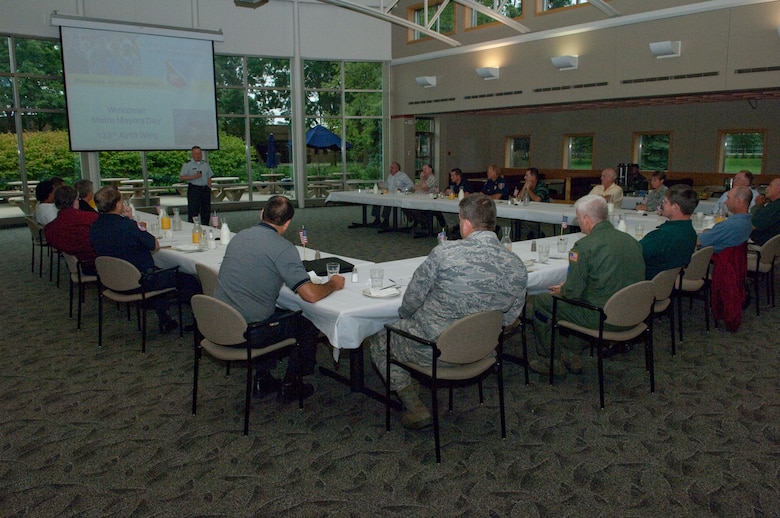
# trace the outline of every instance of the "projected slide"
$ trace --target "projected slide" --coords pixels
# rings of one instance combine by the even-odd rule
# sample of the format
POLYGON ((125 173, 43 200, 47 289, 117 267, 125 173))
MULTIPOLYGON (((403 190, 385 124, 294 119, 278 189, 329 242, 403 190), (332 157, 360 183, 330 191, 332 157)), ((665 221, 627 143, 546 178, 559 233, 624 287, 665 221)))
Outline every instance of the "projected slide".
POLYGON ((161 150, 190 149, 194 144, 206 149, 218 148, 212 42, 202 40, 81 28, 61 27, 62 46, 71 148, 76 151, 125 150, 161 150))

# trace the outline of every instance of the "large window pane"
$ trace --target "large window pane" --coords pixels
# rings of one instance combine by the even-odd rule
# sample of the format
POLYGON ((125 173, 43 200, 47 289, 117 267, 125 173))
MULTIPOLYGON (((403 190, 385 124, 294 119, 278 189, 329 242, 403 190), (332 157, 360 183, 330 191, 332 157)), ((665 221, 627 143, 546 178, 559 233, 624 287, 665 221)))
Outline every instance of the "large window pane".
POLYGON ((11 71, 10 67, 10 63, 8 41, 9 39, 6 37, 0 37, 0 73, 6 72, 6 73, 11 71))
POLYGON ((243 58, 239 56, 214 55, 215 73, 215 82, 217 86, 243 86, 243 58))
POLYGON ((306 115, 316 117, 333 116, 341 114, 341 93, 337 91, 308 91, 306 97, 306 115))
POLYGON ((670 143, 671 137, 670 133, 649 133, 647 134, 636 134, 634 139, 635 143, 635 154, 640 170, 649 171, 667 171, 669 168, 669 159, 670 143))
POLYGON ((365 93, 347 92, 345 95, 346 106, 345 107, 345 114, 348 116, 381 116, 382 112, 382 96, 381 92, 369 92, 365 93))
MULTIPOLYGON (((444 34, 452 34, 455 30, 455 3, 452 2, 447 5, 431 27, 431 30, 444 34)), ((426 11, 424 4, 416 6, 410 8, 408 17, 412 21, 422 26, 427 26, 427 24, 434 16, 439 8, 440 2, 436 3, 430 2, 426 11)), ((418 31, 412 31, 412 40, 419 40, 429 37, 418 31)))
POLYGON ((323 61, 305 61, 304 66, 304 86, 308 89, 341 89, 341 66, 340 62, 323 61))
POLYGON ((62 81, 42 78, 33 78, 19 77, 18 80, 20 95, 20 104, 22 108, 34 108, 65 109, 65 103, 63 85, 62 81))
POLYGON ((724 130, 719 132, 720 150, 720 171, 726 173, 731 173, 743 170, 749 170, 754 173, 759 173, 763 171, 763 161, 765 145, 766 132, 761 130, 745 131, 724 130))
POLYGON ((382 178, 382 119, 347 119, 346 124, 347 142, 353 146, 347 150, 347 171, 351 174, 347 180, 373 179, 378 180, 382 178))
POLYGON ((517 137, 511 137, 507 139, 507 154, 508 158, 506 162, 508 167, 517 168, 526 168, 530 166, 530 136, 519 136, 517 137))
POLYGON ((59 42, 17 38, 15 41, 15 47, 17 72, 23 74, 44 75, 62 77, 62 62, 60 46, 59 42))
POLYGON ((564 162, 564 168, 573 169, 585 169, 583 170, 593 169, 593 135, 574 135, 565 137, 565 142, 566 150, 564 162))
POLYGON ((244 114, 244 90, 235 88, 217 88, 217 107, 218 113, 223 115, 232 114, 244 114))
MULTIPOLYGON (((498 0, 475 0, 479 3, 509 18, 518 18, 522 17, 523 0, 508 0, 499 11, 498 7, 502 3, 498 0)), ((474 27, 495 22, 495 19, 487 15, 474 10, 470 10, 471 14, 467 19, 470 27, 474 27)))
POLYGON ((344 64, 345 74, 345 89, 382 90, 382 64, 375 62, 347 62, 344 64))
POLYGON ((567 7, 583 4, 587 3, 587 0, 542 0, 543 10, 547 11, 567 7))

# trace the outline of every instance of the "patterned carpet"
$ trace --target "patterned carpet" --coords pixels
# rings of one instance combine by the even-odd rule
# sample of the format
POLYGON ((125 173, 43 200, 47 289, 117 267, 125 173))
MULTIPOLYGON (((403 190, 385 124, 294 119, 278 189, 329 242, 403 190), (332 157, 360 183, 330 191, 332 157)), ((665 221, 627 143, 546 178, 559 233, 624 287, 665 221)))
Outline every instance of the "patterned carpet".
MULTIPOLYGON (((279 405, 273 397, 253 401, 249 437, 242 437, 244 367, 236 364, 226 379, 224 367, 208 359, 202 361, 197 417, 191 414, 192 370, 192 337, 160 336, 152 329, 145 356, 140 351, 140 334, 110 305, 103 349, 97 349, 97 312, 94 289, 87 294, 83 330, 67 317, 68 291, 64 274, 60 286, 30 273, 30 237, 27 228, 0 230, 3 261, 0 353, 4 359, 0 368, 0 516, 479 516, 502 517, 597 516, 780 516, 780 341, 772 330, 780 329, 780 308, 763 307, 760 319, 751 305, 738 333, 704 332, 701 303, 686 311, 685 341, 671 357, 667 320, 655 326, 657 391, 651 395, 639 349, 606 361, 606 409, 599 410, 595 362, 585 358, 585 372, 550 385, 533 374, 530 387, 523 384, 521 367, 506 364, 508 437, 500 439, 495 381, 487 379, 484 405, 479 407, 476 388, 456 389, 455 412, 442 414, 443 462, 435 465, 432 431, 405 432, 395 412, 392 432, 384 432, 384 406, 317 373, 311 380, 317 390, 301 412, 296 405, 279 405)), ((346 230, 346 224, 360 217, 357 207, 339 207, 298 210, 292 228, 306 223, 311 245, 346 255, 382 260, 425 254, 436 241, 401 235, 378 235, 371 229, 346 230)), ((255 223, 258 213, 227 214, 233 230, 255 223)), ((320 348, 320 364, 333 365, 328 349, 320 348)), ((379 379, 367 364, 368 383, 379 389, 379 379)))

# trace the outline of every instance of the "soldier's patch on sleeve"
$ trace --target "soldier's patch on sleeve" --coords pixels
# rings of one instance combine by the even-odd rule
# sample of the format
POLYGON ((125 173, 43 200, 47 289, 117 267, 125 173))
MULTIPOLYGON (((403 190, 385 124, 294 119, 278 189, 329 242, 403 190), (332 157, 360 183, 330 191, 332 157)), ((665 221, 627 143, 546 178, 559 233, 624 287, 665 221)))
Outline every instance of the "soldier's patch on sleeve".
POLYGON ((578 253, 574 251, 570 251, 569 256, 569 260, 573 262, 577 262, 578 260, 578 253))

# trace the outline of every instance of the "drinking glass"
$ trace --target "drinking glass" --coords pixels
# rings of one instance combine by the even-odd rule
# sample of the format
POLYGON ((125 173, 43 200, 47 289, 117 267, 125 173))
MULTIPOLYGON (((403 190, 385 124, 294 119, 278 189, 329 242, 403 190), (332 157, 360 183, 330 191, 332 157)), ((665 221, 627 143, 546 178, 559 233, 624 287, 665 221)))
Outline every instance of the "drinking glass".
POLYGON ((326 264, 326 268, 328 280, 329 280, 335 275, 339 274, 340 272, 340 267, 339 263, 333 262, 329 262, 327 263, 326 264))
POLYGON ((557 245, 557 251, 560 253, 566 253, 568 249, 568 241, 566 237, 562 236, 558 238, 557 245))
POLYGON ((539 262, 545 264, 549 263, 549 254, 550 248, 549 244, 541 244, 541 243, 537 246, 539 262))
POLYGON ((641 239, 644 235, 644 225, 642 224, 638 224, 634 226, 635 232, 635 237, 639 239, 641 239))
POLYGON ((384 270, 381 268, 370 268, 370 285, 372 289, 381 289, 383 282, 384 270))

